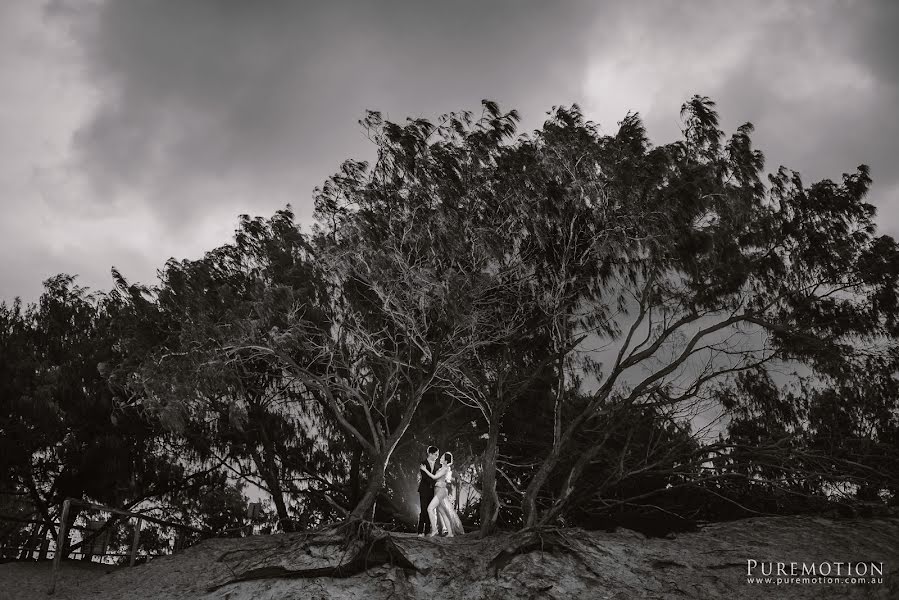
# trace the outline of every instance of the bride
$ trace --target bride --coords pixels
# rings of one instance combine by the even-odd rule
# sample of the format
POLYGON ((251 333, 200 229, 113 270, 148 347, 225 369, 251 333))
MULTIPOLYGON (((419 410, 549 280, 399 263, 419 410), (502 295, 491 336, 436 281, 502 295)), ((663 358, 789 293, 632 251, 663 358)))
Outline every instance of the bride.
POLYGON ((423 473, 435 480, 435 489, 434 496, 428 507, 428 513, 431 525, 430 538, 437 535, 437 514, 440 510, 440 516, 447 525, 447 537, 452 537, 456 534, 464 534, 464 530, 458 516, 449 501, 448 494, 448 486, 452 481, 452 470, 453 458, 451 452, 446 452, 442 459, 443 466, 433 475, 421 465, 420 469, 423 473))

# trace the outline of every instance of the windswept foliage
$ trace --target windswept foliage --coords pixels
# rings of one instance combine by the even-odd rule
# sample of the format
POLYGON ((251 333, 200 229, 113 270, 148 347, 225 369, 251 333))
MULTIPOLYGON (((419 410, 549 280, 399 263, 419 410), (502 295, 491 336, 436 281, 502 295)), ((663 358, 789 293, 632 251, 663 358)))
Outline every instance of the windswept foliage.
POLYGON ((696 96, 682 106, 682 139, 653 147, 638 114, 627 114, 614 134, 605 135, 574 106, 554 108, 540 129, 516 138, 518 115, 485 100, 481 111, 394 123, 371 111, 360 123, 377 152, 372 164, 349 160, 314 193, 316 227, 303 233, 289 208, 267 219, 242 216, 234 241, 195 261, 168 261, 155 287, 132 285, 115 272, 116 290, 93 297, 64 276, 51 279, 38 306, 3 305, 0 314, 3 482, 16 494, 10 506, 37 511, 45 534, 52 531, 62 497, 73 495, 126 506, 151 499, 211 528, 236 528, 241 485, 272 502, 277 527, 290 531, 348 517, 350 522, 411 512, 404 502, 419 447, 436 440, 458 448, 467 500, 476 499, 482 535, 498 527, 530 528, 556 524, 596 526, 658 518, 719 519, 751 514, 822 510, 835 505, 899 503, 899 246, 876 231, 868 168, 809 185, 783 166, 765 179, 763 155, 753 147, 748 122, 726 137, 711 99, 696 96), (206 500, 186 502, 193 491, 206 500))

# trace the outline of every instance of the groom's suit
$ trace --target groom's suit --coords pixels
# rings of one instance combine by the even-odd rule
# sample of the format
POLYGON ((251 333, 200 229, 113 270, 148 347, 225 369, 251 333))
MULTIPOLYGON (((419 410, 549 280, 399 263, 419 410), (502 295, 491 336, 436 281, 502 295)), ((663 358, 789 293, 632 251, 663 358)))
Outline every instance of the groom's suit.
MULTIPOLYGON (((420 472, 421 478, 418 489, 420 500, 420 516, 417 531, 417 533, 430 533, 430 520, 427 512, 427 508, 434 496, 435 480, 420 472)), ((442 466, 440 459, 434 461, 433 468, 429 465, 427 460, 423 460, 420 464, 432 474, 436 474, 442 466)))

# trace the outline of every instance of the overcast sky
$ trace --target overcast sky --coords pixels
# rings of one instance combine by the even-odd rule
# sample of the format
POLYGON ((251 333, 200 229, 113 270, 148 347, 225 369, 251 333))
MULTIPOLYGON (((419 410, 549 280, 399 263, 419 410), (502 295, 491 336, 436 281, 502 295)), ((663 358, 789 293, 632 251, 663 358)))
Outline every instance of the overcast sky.
POLYGON ((838 177, 862 163, 871 165, 881 230, 899 235, 899 34, 899 2, 866 0, 557 2, 529 0, 308 2, 225 0, 166 1, 2 0, 0 7, 0 252, 0 300, 37 298, 43 279, 60 272, 78 274, 81 285, 108 290, 113 264, 131 280, 151 283, 167 257, 191 258, 230 240, 239 214, 268 215, 290 202, 302 220, 310 218, 312 190, 347 157, 367 157, 370 150, 357 123, 365 109, 377 109, 396 120, 478 107, 482 97, 521 111, 525 131, 537 127, 553 105, 576 103, 609 134, 628 110, 641 112, 654 144, 669 142, 679 134, 679 106, 694 93, 710 96, 718 105, 726 132, 749 120, 756 125, 755 144, 766 154, 769 171, 782 164, 801 172, 805 181, 838 177))

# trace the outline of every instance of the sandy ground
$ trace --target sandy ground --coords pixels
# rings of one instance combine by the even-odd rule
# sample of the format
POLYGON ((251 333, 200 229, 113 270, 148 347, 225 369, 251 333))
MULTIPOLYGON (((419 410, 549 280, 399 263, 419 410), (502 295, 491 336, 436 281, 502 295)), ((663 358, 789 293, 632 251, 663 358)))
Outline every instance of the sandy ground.
MULTIPOLYGON (((310 545, 308 536, 293 534, 226 540, 209 540, 172 557, 161 557, 131 569, 65 562, 54 598, 69 600, 100 598, 108 600, 179 600, 193 598, 228 600, 272 599, 453 599, 550 598, 562 600, 595 599, 676 599, 837 598, 899 599, 899 518, 830 520, 821 518, 780 517, 710 525, 695 533, 683 534, 674 539, 649 539, 625 529, 614 533, 567 530, 539 539, 530 552, 515 554, 508 551, 523 542, 520 535, 500 535, 482 541, 471 535, 448 539, 424 539, 402 533, 392 537, 393 543, 411 567, 376 565, 350 577, 296 577, 297 571, 335 563, 343 557, 334 547, 310 545), (872 561, 884 563, 884 584, 748 584, 746 578, 747 559, 778 562, 872 561)), ((0 600, 45 600, 50 577, 50 563, 0 563, 0 600)))
POLYGON ((113 572, 120 567, 77 561, 67 561, 60 573, 57 586, 61 593, 48 597, 47 592, 51 582, 51 573, 52 561, 40 562, 13 562, 0 564, 0 600, 12 600, 38 598, 46 599, 54 597, 64 599, 76 597, 75 591, 91 585, 106 574, 113 572))

